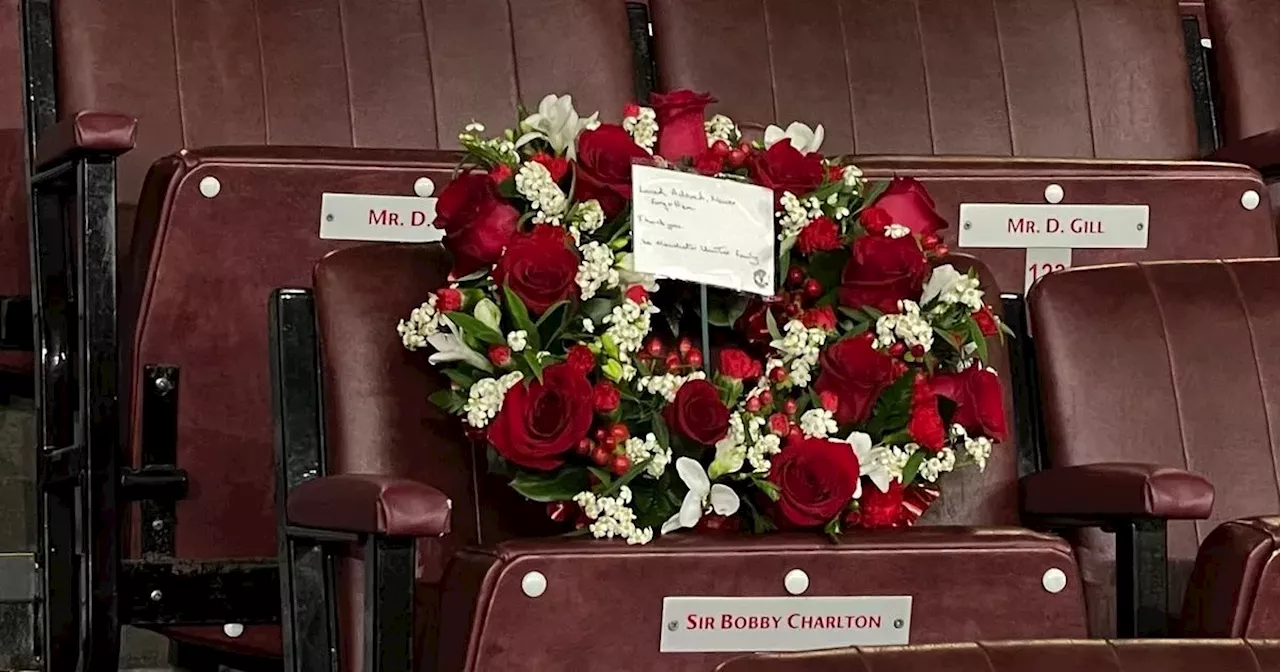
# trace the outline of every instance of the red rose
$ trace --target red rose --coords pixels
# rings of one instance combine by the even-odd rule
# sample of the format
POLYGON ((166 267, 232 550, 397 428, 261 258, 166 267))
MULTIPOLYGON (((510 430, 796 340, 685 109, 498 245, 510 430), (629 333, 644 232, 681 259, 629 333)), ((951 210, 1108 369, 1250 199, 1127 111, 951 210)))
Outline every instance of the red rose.
POLYGON ((596 199, 609 219, 620 213, 631 199, 631 166, 638 161, 649 162, 652 157, 642 148, 636 145, 630 134, 619 125, 601 124, 598 128, 582 132, 578 138, 576 184, 573 196, 574 200, 596 199))
POLYGON ((839 397, 839 405, 834 414, 837 422, 859 424, 869 417, 881 393, 904 373, 905 365, 877 350, 873 346, 874 337, 869 333, 864 333, 839 342, 825 350, 820 359, 821 373, 813 387, 819 392, 830 391, 839 397))
POLYGON ((780 198, 785 190, 799 197, 803 197, 818 188, 823 181, 824 171, 821 155, 816 153, 803 154, 788 142, 777 142, 766 151, 753 153, 749 160, 750 174, 757 184, 773 189, 776 198, 780 198))
POLYGON ((772 310, 775 320, 780 324, 785 324, 785 316, 782 301, 774 296, 765 299, 755 298, 750 299, 747 307, 742 316, 734 323, 734 331, 741 334, 752 344, 768 344, 772 339, 768 332, 766 312, 772 310))
POLYGON ((800 231, 794 247, 802 254, 807 255, 817 252, 834 250, 841 247, 839 228, 833 220, 824 216, 811 222, 800 231))
POLYGON ((497 262, 508 243, 515 234, 520 212, 501 198, 494 183, 485 174, 469 173, 456 178, 441 192, 436 204, 437 214, 434 226, 445 231, 443 244, 453 257, 452 278, 463 277, 497 262))
POLYGON ((718 372, 724 377, 740 380, 748 380, 760 377, 763 373, 761 362, 753 358, 743 350, 732 348, 726 348, 719 352, 718 372))
POLYGON ((617 409, 620 403, 620 392, 613 384, 607 381, 602 381, 595 386, 593 390, 593 405, 596 411, 603 413, 609 413, 617 409))
POLYGON ((581 344, 576 344, 569 348, 567 353, 566 362, 575 369, 586 375, 595 367, 595 356, 588 346, 581 344))
POLYGON ((875 236, 882 236, 889 225, 895 223, 892 217, 887 211, 875 206, 864 209, 859 215, 859 222, 868 233, 875 236))
POLYGON ((542 313, 553 304, 573 296, 577 287, 575 281, 580 261, 577 254, 566 244, 566 237, 563 229, 551 226, 539 226, 528 234, 516 236, 498 262, 493 274, 496 282, 507 287, 522 300, 531 313, 542 313))
POLYGON ((558 183, 568 171, 569 163, 567 159, 562 157, 557 157, 544 153, 540 152, 529 159, 532 161, 540 164, 547 168, 553 180, 558 183))
POLYGON ((890 238, 885 236, 867 235, 858 239, 854 246, 854 254, 843 270, 839 295, 841 305, 853 308, 871 305, 885 312, 897 312, 897 301, 904 299, 919 300, 928 270, 927 261, 912 236, 890 238))
POLYGON ((938 213, 934 201, 923 185, 914 179, 897 177, 890 182, 889 186, 873 204, 890 215, 893 223, 897 223, 908 228, 916 235, 935 235, 941 230, 947 228, 948 224, 938 213))
POLYGON ((809 328, 821 328, 827 331, 835 331, 837 326, 836 316, 834 310, 831 306, 820 306, 804 311, 801 316, 801 320, 804 325, 809 328))
POLYGON ((722 439, 727 433, 729 422, 729 410, 720 400, 718 392, 712 383, 705 380, 692 380, 681 385, 674 400, 664 411, 664 417, 668 425, 680 434, 698 443, 710 446, 722 439))
POLYGON ((972 317, 978 326, 981 332, 984 337, 991 337, 999 334, 999 328, 994 316, 991 311, 989 306, 984 305, 982 309, 972 314, 972 317))
POLYGON ((912 439, 925 449, 935 452, 941 451, 946 444, 947 436, 946 428, 938 409, 936 394, 927 379, 919 373, 913 384, 910 417, 907 429, 912 439))
POLYGON ((655 113, 658 126, 657 153, 673 163, 697 156, 708 149, 704 124, 705 120, 705 108, 716 100, 708 94, 686 90, 680 90, 667 93, 651 93, 650 102, 655 113))
POLYGON ((956 406, 950 422, 962 425, 967 432, 975 436, 984 436, 995 441, 1003 441, 1007 432, 1002 387, 999 379, 994 373, 975 366, 954 374, 946 373, 936 375, 933 380, 935 393, 952 401, 956 406))
POLYGON ((563 462, 563 454, 586 436, 592 421, 592 388, 585 375, 566 364, 556 364, 543 369, 543 381, 527 380, 512 387, 506 394, 502 408, 488 428, 488 439, 498 453, 511 462, 530 469, 547 471, 559 467, 563 462))
POLYGON ((795 528, 820 527, 841 514, 852 498, 860 477, 860 464, 850 444, 819 438, 804 438, 789 442, 786 448, 773 459, 769 479, 778 489, 777 511, 782 524, 795 528))
POLYGON ((865 484, 859 503, 859 510, 851 514, 858 527, 872 529, 901 527, 907 524, 907 513, 903 505, 905 487, 899 480, 890 481, 889 492, 882 492, 873 484, 865 484))

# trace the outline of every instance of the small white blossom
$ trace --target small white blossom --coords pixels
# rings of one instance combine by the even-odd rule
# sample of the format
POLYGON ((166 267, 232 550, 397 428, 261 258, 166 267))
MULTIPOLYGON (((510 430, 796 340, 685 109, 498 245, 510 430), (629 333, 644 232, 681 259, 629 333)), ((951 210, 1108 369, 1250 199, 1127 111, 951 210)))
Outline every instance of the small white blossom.
POLYGON ((464 131, 474 135, 478 135, 485 132, 486 127, 482 124, 473 120, 464 126, 464 131))
POLYGON ((784 191, 779 200, 782 211, 777 214, 778 219, 782 230, 779 235, 779 240, 796 237, 811 221, 809 210, 805 208, 798 198, 789 191, 784 191))
POLYGON ((484 428, 496 415, 500 411, 507 392, 522 379, 523 374, 517 371, 505 375, 500 378, 485 378, 474 383, 469 390, 468 397, 463 409, 466 414, 467 422, 474 428, 484 428))
POLYGON ((622 448, 633 466, 650 460, 643 473, 653 478, 658 478, 663 474, 672 457, 672 452, 669 448, 664 450, 658 443, 653 433, 648 433, 645 438, 632 437, 623 443, 622 448))
POLYGON ((958 272, 951 264, 945 264, 934 269, 924 286, 921 303, 927 304, 936 297, 943 305, 961 304, 967 306, 972 312, 983 309, 983 293, 978 279, 958 272))
POLYGON ((687 457, 682 457, 676 460, 676 470, 688 488, 688 492, 679 511, 664 523, 661 529, 663 534, 682 528, 693 528, 705 513, 714 511, 717 515, 730 516, 737 512, 741 502, 736 492, 728 486, 720 483, 712 484, 707 473, 700 463, 687 457))
POLYGON ((568 199, 564 192, 555 181, 547 167, 535 161, 526 161, 517 171, 515 181, 517 192, 530 201, 530 207, 539 213, 534 219, 535 223, 544 223, 559 224, 559 215, 563 214, 568 204, 568 199))
MULTIPOLYGON (((828 334, 822 328, 808 328, 799 320, 792 320, 785 325, 783 338, 773 340, 769 345, 783 357, 776 365, 787 367, 790 382, 799 387, 807 387, 811 381, 813 368, 817 365, 818 359, 828 334)), ((768 370, 772 370, 774 363, 770 362, 768 370)))
POLYGON ((769 125, 765 130, 764 141, 767 148, 783 140, 788 140, 793 147, 802 153, 806 154, 819 151, 825 136, 824 127, 820 124, 815 128, 811 128, 801 122, 792 122, 785 131, 776 125, 769 125))
POLYGON ((802 388, 807 387, 810 383, 812 379, 812 368, 805 360, 798 359, 791 363, 791 368, 788 374, 788 379, 792 385, 802 388))
POLYGON ((876 320, 877 347, 886 348, 890 346, 899 339, 909 348, 919 345, 927 351, 932 347, 934 335, 933 327, 927 319, 921 315, 919 305, 909 300, 900 300, 897 305, 901 313, 885 314, 876 320))
POLYGON ((716 114, 704 122, 704 127, 709 148, 718 141, 723 141, 732 146, 740 136, 739 130, 731 118, 721 114, 716 114))
POLYGON ((637 145, 652 153, 656 140, 659 127, 657 123, 655 111, 649 107, 639 107, 636 115, 624 117, 622 127, 630 134, 637 145))
POLYGON ((604 224, 605 216, 602 208, 596 199, 591 199, 577 204, 572 208, 569 218, 574 230, 584 233, 591 233, 597 230, 604 224))
POLYGON ((615 288, 619 285, 620 276, 618 271, 614 268, 615 261, 613 251, 605 244, 592 241, 581 247, 582 258, 575 281, 580 288, 582 300, 592 299, 602 287, 609 289, 615 288))
POLYGON ((509 333, 506 338, 508 346, 516 353, 521 352, 527 347, 528 339, 528 333, 524 330, 517 330, 509 333))
POLYGON ((639 528, 635 526, 635 511, 628 506, 632 500, 632 493, 629 487, 623 486, 616 497, 599 497, 587 490, 574 496, 573 501, 578 504, 587 518, 595 521, 587 528, 595 538, 605 538, 622 537, 631 545, 645 544, 652 540, 653 534, 652 528, 639 528))
POLYGON ((851 188, 856 187, 860 184, 863 173, 856 165, 850 165, 844 167, 842 171, 842 181, 844 185, 851 188))
POLYGON ((655 376, 642 377, 638 382, 638 388, 655 395, 661 396, 669 403, 674 400, 679 389, 685 382, 692 380, 700 380, 705 379, 705 372, 697 371, 686 375, 681 375, 669 373, 655 376))
POLYGON ((984 471, 994 446, 993 442, 987 437, 972 438, 968 436, 966 431, 962 425, 956 424, 951 427, 951 437, 953 443, 961 444, 965 453, 973 461, 980 471, 984 471))
POLYGON ((870 436, 855 431, 847 440, 852 446, 858 458, 862 475, 867 477, 881 492, 887 492, 893 481, 901 481, 905 467, 913 450, 887 446, 872 446, 870 436))
POLYGON ((646 300, 643 304, 638 304, 627 297, 622 304, 614 307, 609 315, 602 318, 602 322, 609 325, 605 335, 610 336, 622 354, 638 352, 641 347, 643 340, 651 330, 650 315, 659 311, 652 303, 646 300))
POLYGON ((592 320, 588 317, 584 317, 582 320, 582 328, 585 333, 590 334, 595 334, 595 326, 592 320))
POLYGON ((756 474, 767 474, 771 468, 769 457, 781 452, 781 438, 775 435, 769 434, 760 437, 751 444, 747 451, 747 459, 756 474))
POLYGON ((401 320, 396 327, 406 349, 413 351, 425 346, 429 337, 439 332, 447 318, 436 309, 438 298, 433 292, 428 300, 412 311, 408 320, 401 320))
POLYGON ((919 469, 919 473, 922 478, 929 482, 936 482, 941 474, 948 473, 954 470, 956 462, 956 458, 953 450, 949 448, 944 448, 937 455, 928 458, 922 461, 919 469))
POLYGON ((802 414, 799 423, 800 428, 806 437, 815 438, 824 438, 838 431, 838 425, 833 416, 833 412, 820 408, 813 408, 802 414))
POLYGON ((889 238, 895 239, 904 237, 910 235, 911 231, 909 228, 900 224, 894 223, 885 228, 884 235, 889 238))

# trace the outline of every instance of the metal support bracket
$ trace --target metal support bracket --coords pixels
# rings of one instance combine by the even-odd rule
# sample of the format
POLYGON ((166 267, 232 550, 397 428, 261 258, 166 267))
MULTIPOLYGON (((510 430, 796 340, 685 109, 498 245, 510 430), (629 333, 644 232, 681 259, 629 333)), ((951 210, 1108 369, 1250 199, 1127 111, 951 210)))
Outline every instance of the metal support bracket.
POLYGON ((141 520, 141 548, 144 558, 173 557, 176 520, 176 501, 185 497, 187 489, 187 474, 177 467, 177 422, 180 374, 178 367, 162 365, 147 365, 144 370, 142 410, 142 431, 141 468, 125 469, 122 478, 123 498, 140 502, 141 520))

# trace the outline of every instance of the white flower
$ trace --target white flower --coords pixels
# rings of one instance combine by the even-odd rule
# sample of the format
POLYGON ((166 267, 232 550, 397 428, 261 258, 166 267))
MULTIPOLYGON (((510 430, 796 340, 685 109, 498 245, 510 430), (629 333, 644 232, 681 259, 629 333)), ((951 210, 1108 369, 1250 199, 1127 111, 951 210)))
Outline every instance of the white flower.
POLYGON ((951 439, 953 443, 962 445, 964 451, 980 470, 984 471, 995 443, 986 437, 971 438, 962 425, 954 424, 950 429, 951 439))
POLYGON ((693 528, 707 511, 714 511, 717 515, 730 516, 737 512, 741 502, 736 492, 726 485, 718 483, 713 485, 701 464, 685 456, 676 460, 677 472, 689 490, 682 504, 680 511, 665 522, 661 529, 663 534, 682 528, 693 528))
POLYGON ((807 411, 801 416, 799 424, 801 430, 806 437, 817 438, 824 438, 838 431, 838 425, 834 419, 832 412, 821 408, 815 408, 807 411))
POLYGON ((901 238, 910 235, 911 231, 909 228, 900 224, 894 223, 885 228, 884 234, 886 237, 894 239, 901 238))
MULTIPOLYGON (((799 320, 790 320, 783 329, 785 334, 783 338, 773 340, 769 345, 783 357, 778 366, 789 366, 789 379, 792 384, 806 388, 811 380, 812 369, 816 366, 822 347, 827 337, 827 332, 820 328, 808 328, 799 320)), ((766 371, 773 370, 772 362, 766 371)))
POLYGON ((461 337, 455 325, 446 320, 445 324, 448 328, 449 332, 439 332, 427 338, 428 342, 436 352, 428 358, 429 363, 436 365, 453 361, 463 361, 481 370, 488 372, 493 370, 491 364, 486 358, 470 348, 461 337))
POLYGON ((733 120, 727 116, 720 114, 716 114, 704 122, 704 127, 709 148, 718 141, 723 141, 731 146, 735 143, 740 136, 740 132, 733 120))
POLYGON ((508 345, 513 352, 521 352, 527 347, 528 339, 528 333, 524 330, 517 330, 509 333, 506 339, 508 345))
POLYGON ((861 180, 863 173, 856 165, 850 165, 844 167, 842 171, 842 181, 845 186, 852 188, 857 187, 861 180))
POLYGON ((648 460, 649 462, 643 473, 653 478, 658 478, 663 474, 672 457, 672 451, 668 449, 663 449, 658 443, 653 433, 648 433, 645 438, 631 437, 623 443, 622 448, 633 465, 638 465, 648 460))
POLYGON ((779 200, 781 211, 777 215, 782 230, 779 234, 779 240, 798 236, 814 217, 810 218, 810 212, 803 205, 795 195, 786 190, 779 200))
POLYGON ((595 334, 595 326, 592 320, 588 317, 584 317, 582 320, 582 328, 585 333, 590 334, 595 334))
POLYGON ((530 207, 539 213, 534 219, 535 223, 547 223, 558 224, 558 216, 562 214, 567 206, 568 199, 564 192, 556 183, 547 167, 535 161, 529 161, 522 164, 515 176, 516 190, 530 202, 530 207))
POLYGON ((602 322, 609 325, 605 334, 611 338, 622 354, 637 352, 640 348, 644 338, 651 330, 650 315, 659 311, 648 299, 639 305, 627 297, 622 304, 614 307, 609 315, 602 318, 602 322))
MULTIPOLYGON (((781 438, 771 433, 757 437, 747 451, 747 459, 756 474, 767 474, 771 468, 770 456, 781 452, 781 438)), ((765 418, 755 418, 763 424, 765 418)))
POLYGON ((570 214, 570 219, 575 229, 584 233, 591 233, 597 230, 604 222, 605 218, 603 210, 596 198, 578 203, 574 206, 570 214))
POLYGON ((980 289, 980 280, 959 273, 950 263, 934 268, 923 289, 921 303, 925 305, 936 298, 946 305, 959 303, 967 306, 972 311, 982 310, 983 306, 983 293, 980 289))
POLYGON ((651 107, 639 107, 636 115, 624 117, 622 124, 623 128, 630 134, 637 145, 652 153, 656 140, 659 127, 656 121, 656 113, 651 107))
POLYGON ((413 310, 408 320, 401 320, 396 327, 406 349, 413 351, 426 345, 429 337, 439 332, 444 323, 448 321, 436 308, 438 299, 437 295, 433 293, 428 300, 413 310))
POLYGON ((474 383, 468 393, 468 399, 463 408, 466 414, 468 424, 476 428, 483 428, 492 420, 501 409, 507 392, 522 379, 522 374, 518 372, 513 372, 499 378, 485 378, 474 383))
POLYGON ((713 478, 718 478, 723 475, 735 473, 741 470, 747 455, 746 447, 733 436, 729 435, 715 444, 715 457, 708 470, 708 477, 713 478))
POLYGON ((873 447, 870 436, 860 432, 854 432, 845 439, 852 447, 858 459, 862 476, 866 477, 882 492, 887 492, 892 482, 901 479, 903 469, 910 457, 909 453, 898 448, 882 446, 873 447))
POLYGON ((920 346, 927 350, 933 346, 934 330, 929 320, 921 315, 919 305, 912 301, 903 299, 898 302, 900 313, 886 314, 877 319, 875 327, 877 336, 876 345, 880 347, 890 347, 895 341, 900 340, 909 348, 920 346))
POLYGON ((542 138, 548 141, 557 154, 565 154, 568 159, 573 160, 576 156, 576 140, 581 131, 598 126, 598 112, 583 120, 574 108, 570 95, 557 96, 553 94, 545 97, 540 101, 537 113, 531 115, 521 122, 521 129, 525 132, 515 143, 518 148, 537 138, 542 138))
POLYGON ((643 390, 655 395, 661 396, 669 403, 674 400, 679 389, 684 383, 690 380, 698 380, 705 379, 705 372, 697 371, 683 376, 669 373, 655 376, 642 377, 638 382, 638 386, 643 390))
POLYGON ((821 124, 812 129, 805 124, 798 122, 792 122, 785 131, 776 125, 771 125, 766 128, 764 139, 766 147, 770 147, 784 139, 788 140, 795 149, 806 154, 819 151, 825 136, 825 131, 821 124))
POLYGON ((592 241, 581 247, 582 259, 575 280, 580 289, 582 300, 588 300, 594 297, 601 287, 611 289, 619 286, 620 274, 614 267, 615 261, 613 251, 603 243, 592 241))
POLYGON ((595 538, 612 538, 616 536, 626 539, 628 544, 646 544, 652 539, 653 533, 651 528, 639 528, 635 526, 635 512, 628 506, 632 500, 632 493, 628 486, 621 486, 617 497, 597 497, 593 492, 585 491, 574 496, 573 501, 578 504, 588 519, 595 521, 587 528, 595 538))
POLYGON ((940 475, 954 470, 956 460, 954 452, 951 448, 943 448, 936 456, 930 457, 922 461, 919 469, 919 473, 922 478, 930 482, 936 482, 940 475))

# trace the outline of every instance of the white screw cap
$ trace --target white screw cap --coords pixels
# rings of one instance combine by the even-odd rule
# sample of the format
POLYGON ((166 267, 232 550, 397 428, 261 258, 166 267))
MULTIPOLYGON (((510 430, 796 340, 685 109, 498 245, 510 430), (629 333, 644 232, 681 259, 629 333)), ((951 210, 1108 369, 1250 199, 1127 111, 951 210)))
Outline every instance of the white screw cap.
POLYGON ((1260 196, 1258 192, 1254 190, 1247 190, 1242 195, 1240 200, 1241 204, 1246 210, 1251 211, 1257 208, 1260 203, 1260 196))
POLYGON ((244 626, 239 623, 228 623, 223 625, 223 631, 226 636, 232 638, 238 638, 244 633, 244 626))
POLYGON ((1060 204, 1064 197, 1064 190, 1059 184, 1050 184, 1045 188, 1044 195, 1047 202, 1051 204, 1060 204))
POLYGON ((1055 567, 1046 570, 1042 577, 1042 585, 1047 592, 1054 594, 1059 593, 1065 589, 1067 582, 1067 578, 1063 570, 1055 567))
POLYGON ((536 571, 532 571, 525 574, 522 579, 521 586, 525 595, 531 598, 537 598, 544 594, 547 587, 547 578, 540 572, 536 571))
POLYGON ((416 180, 414 184, 414 191, 417 196, 425 198, 430 196, 434 193, 435 185, 433 181, 428 177, 421 177, 416 180))
POLYGON ((221 186, 220 182, 217 178, 210 176, 203 177, 199 184, 200 193, 207 198, 215 198, 220 192, 221 186))
POLYGON ((810 585, 810 579, 806 572, 800 569, 792 569, 784 576, 784 585, 787 591, 793 595, 800 595, 806 592, 810 585))

